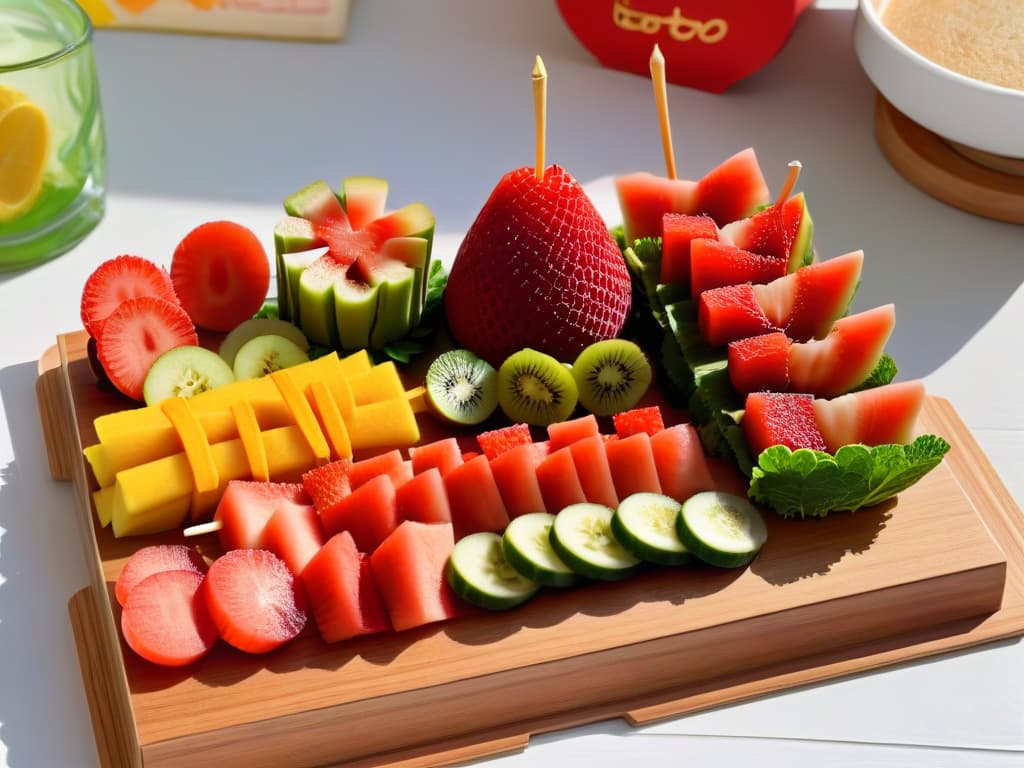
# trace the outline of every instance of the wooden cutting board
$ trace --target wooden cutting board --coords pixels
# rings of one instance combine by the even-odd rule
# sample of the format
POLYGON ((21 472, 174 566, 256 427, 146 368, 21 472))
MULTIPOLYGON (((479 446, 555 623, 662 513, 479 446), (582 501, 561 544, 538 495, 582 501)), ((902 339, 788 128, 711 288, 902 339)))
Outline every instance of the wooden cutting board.
POLYGON ((91 482, 80 449, 94 439, 91 418, 124 403, 96 387, 85 356, 85 333, 62 335, 40 360, 37 393, 52 475, 74 483, 78 504, 72 515, 80 531, 93 582, 71 599, 69 609, 102 766, 294 768, 338 764, 406 766, 446 764, 526 747, 530 735, 617 716, 640 723, 1024 633, 1024 518, 973 437, 947 401, 929 397, 919 427, 949 439, 953 447, 940 467, 893 502, 854 514, 835 514, 823 520, 791 521, 769 515, 769 542, 748 569, 722 571, 706 567, 652 570, 628 581, 547 592, 512 613, 479 613, 406 632, 381 634, 326 646, 311 625, 294 643, 268 656, 248 656, 220 644, 206 659, 184 670, 160 669, 139 660, 121 643, 113 585, 124 559, 141 544, 181 541, 180 532, 120 541, 95 523, 89 500, 91 482))

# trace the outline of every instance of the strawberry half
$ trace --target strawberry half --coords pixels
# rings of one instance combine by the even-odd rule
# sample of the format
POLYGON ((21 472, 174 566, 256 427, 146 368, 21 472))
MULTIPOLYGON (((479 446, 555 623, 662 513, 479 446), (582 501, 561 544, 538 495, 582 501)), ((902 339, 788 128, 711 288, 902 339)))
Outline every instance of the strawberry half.
POLYGON ((143 296, 129 299, 119 305, 103 324, 101 335, 97 339, 97 353, 101 364, 110 380, 119 391, 135 400, 143 401, 143 385, 147 374, 154 361, 164 352, 179 346, 198 345, 198 336, 190 318, 181 306, 161 298, 143 296))
POLYGON ((139 256, 125 254, 103 262, 87 279, 83 289, 80 307, 80 314, 84 326, 91 337, 98 339, 105 321, 121 303, 129 299, 144 296, 153 296, 174 303, 178 302, 170 276, 167 272, 152 262, 139 256))

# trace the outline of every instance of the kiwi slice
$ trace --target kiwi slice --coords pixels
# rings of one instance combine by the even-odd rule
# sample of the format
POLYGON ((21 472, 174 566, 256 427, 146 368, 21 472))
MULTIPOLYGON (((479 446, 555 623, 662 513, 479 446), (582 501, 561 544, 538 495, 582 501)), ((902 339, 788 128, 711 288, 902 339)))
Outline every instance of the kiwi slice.
POLYGON ((229 332, 224 338, 220 345, 218 352, 229 366, 233 366, 237 353, 246 342, 258 336, 269 335, 276 335, 284 337, 292 341, 304 351, 309 349, 309 342, 300 328, 292 323, 275 318, 252 318, 241 323, 229 332))
POLYGON ((269 334, 254 337, 241 346, 236 355, 233 366, 235 377, 240 380, 258 378, 277 370, 283 369, 309 361, 308 354, 293 341, 277 334, 269 334))
POLYGON ((153 405, 173 396, 188 398, 208 390, 233 382, 236 378, 231 368, 217 353, 200 346, 180 346, 163 353, 153 362, 144 380, 143 394, 146 405, 153 405))
POLYGON ((426 398, 434 412, 446 420, 461 425, 474 425, 485 421, 496 409, 498 404, 497 391, 497 373, 491 365, 468 350, 457 349, 441 353, 429 366, 425 378, 426 398))
POLYGON ((513 422, 542 426, 567 419, 576 407, 578 400, 578 388, 569 368, 551 355, 527 348, 511 354, 498 369, 498 402, 506 416, 513 422))
POLYGON ((584 348, 572 365, 572 374, 578 389, 580 405, 597 416, 608 416, 633 408, 645 394, 652 380, 652 366, 640 347, 632 341, 619 338, 613 338, 593 343, 584 348))

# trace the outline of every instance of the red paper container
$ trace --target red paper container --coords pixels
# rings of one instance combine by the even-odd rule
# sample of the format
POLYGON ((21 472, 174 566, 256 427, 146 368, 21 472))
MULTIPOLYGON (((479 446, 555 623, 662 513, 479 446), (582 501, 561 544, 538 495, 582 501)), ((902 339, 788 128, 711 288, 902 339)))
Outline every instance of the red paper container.
POLYGON ((557 0, 557 6, 570 29, 591 54, 604 66, 642 75, 649 76, 649 60, 654 44, 658 43, 666 62, 666 77, 669 82, 711 92, 722 92, 734 83, 758 70, 770 61, 784 45, 796 20, 813 0, 616 0, 557 0))

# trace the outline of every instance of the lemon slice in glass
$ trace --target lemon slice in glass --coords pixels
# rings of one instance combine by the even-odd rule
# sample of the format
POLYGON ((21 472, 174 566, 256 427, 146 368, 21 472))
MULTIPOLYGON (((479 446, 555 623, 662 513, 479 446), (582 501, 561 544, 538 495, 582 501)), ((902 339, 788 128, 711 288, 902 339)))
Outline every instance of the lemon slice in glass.
POLYGON ((46 115, 36 104, 24 99, 3 108, 4 99, 13 99, 6 88, 0 95, 0 223, 14 220, 29 210, 35 202, 41 190, 50 145, 50 126, 46 115))
POLYGON ((17 104, 28 100, 26 96, 18 90, 6 85, 0 84, 0 118, 10 108, 17 104))

